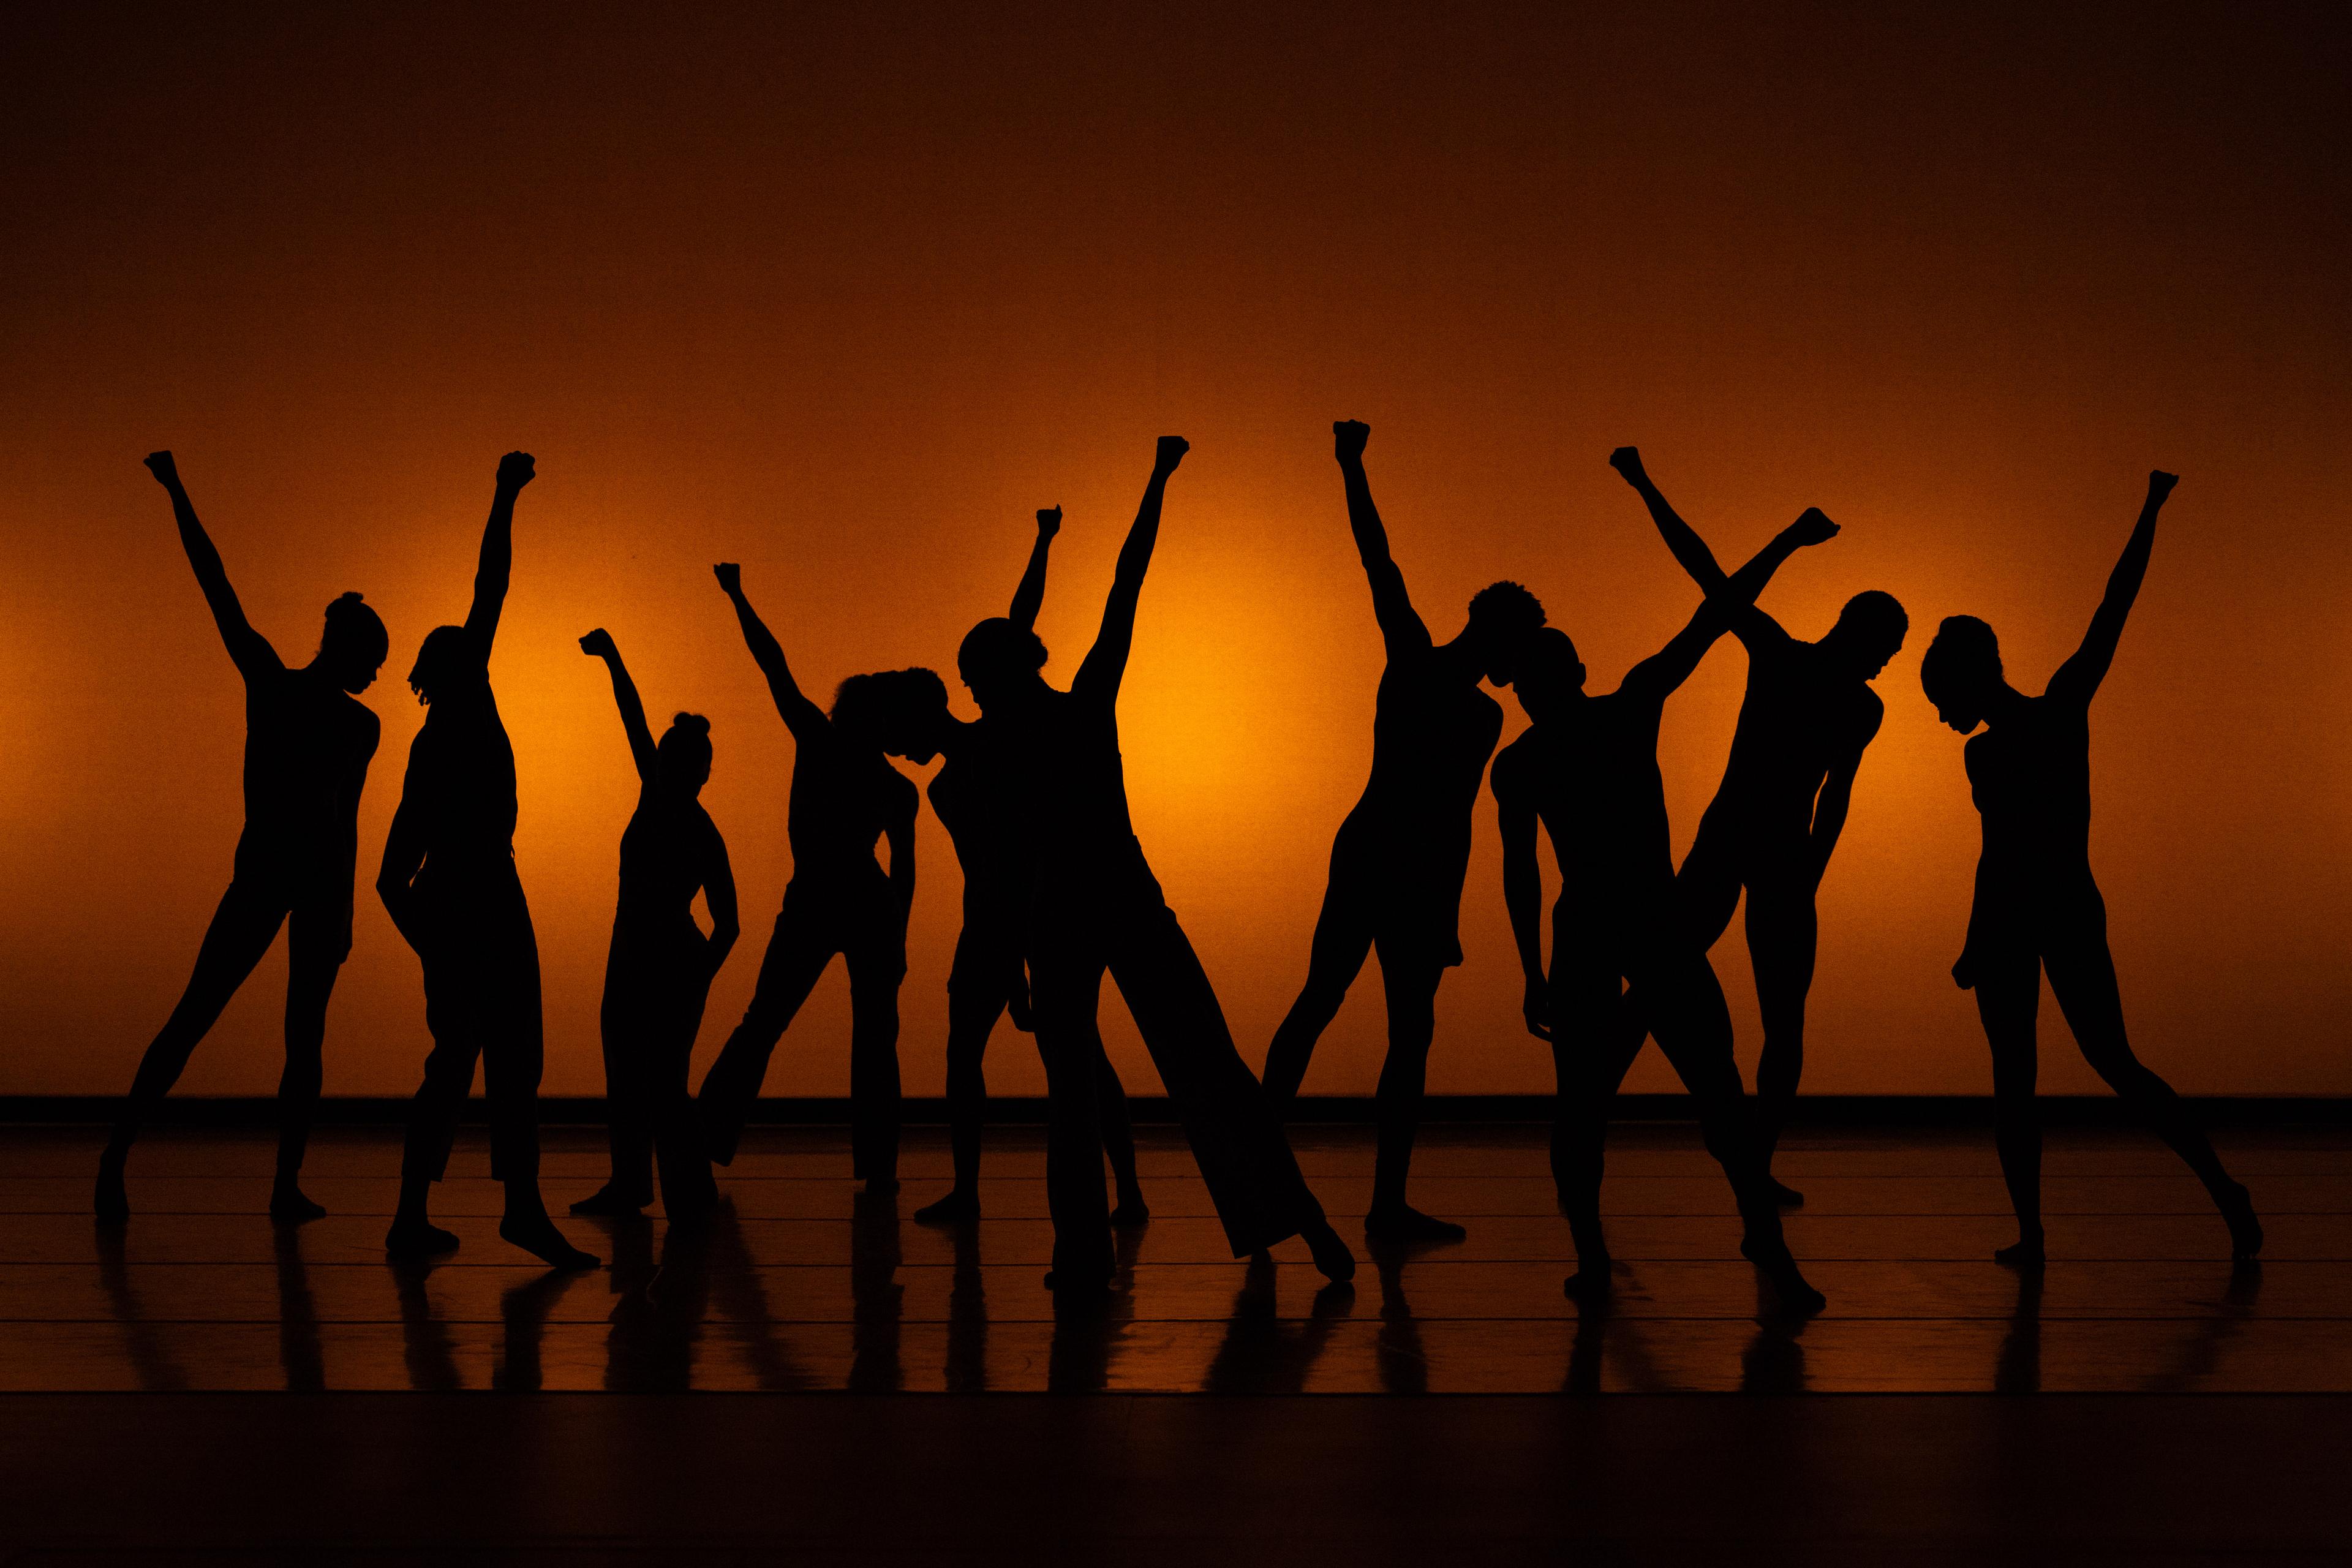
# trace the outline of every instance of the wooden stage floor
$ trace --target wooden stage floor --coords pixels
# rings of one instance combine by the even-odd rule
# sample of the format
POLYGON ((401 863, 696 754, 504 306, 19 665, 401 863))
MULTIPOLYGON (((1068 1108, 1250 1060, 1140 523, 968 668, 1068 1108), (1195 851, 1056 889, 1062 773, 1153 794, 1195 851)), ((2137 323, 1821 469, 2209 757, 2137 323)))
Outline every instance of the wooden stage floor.
MULTIPOLYGON (((399 1152, 390 1131, 323 1132, 307 1182, 331 1216, 294 1229, 266 1220, 267 1132, 163 1132, 131 1163, 132 1223, 110 1238, 85 1211, 97 1141, 83 1129, 0 1130, 0 1563, 670 1563, 985 1562, 1804 1564, 2345 1563, 2352 1551, 2352 1134, 2271 1131, 2222 1141, 2269 1226, 2263 1263, 2233 1269, 2221 1222, 2161 1146, 2121 1132, 2053 1132, 2045 1176, 2053 1263, 2038 1280, 1990 1261, 2011 1228, 1987 1139, 1959 1132, 1824 1133, 1794 1140, 1780 1168, 1810 1199, 1788 1230, 1830 1310, 1809 1322, 1762 1314, 1722 1184, 1685 1128, 1634 1125, 1615 1140, 1609 1199, 1622 1272, 1611 1310, 1579 1313, 1559 1289, 1570 1260, 1536 1128, 1433 1128, 1417 1163, 1417 1200, 1470 1227, 1465 1245, 1365 1257, 1354 1290, 1326 1290, 1294 1242, 1259 1270, 1231 1259, 1176 1134, 1143 1132, 1150 1224, 1125 1239, 1121 1289, 1108 1312, 1057 1321, 1041 1280, 1048 1245, 1035 1131, 1006 1129, 992 1145, 982 1224, 956 1233, 908 1217, 945 1186, 940 1135, 911 1131, 897 1200, 857 1195, 838 1131, 761 1130, 723 1180, 732 1213, 699 1240, 668 1239, 662 1223, 564 1222, 611 1268, 552 1277, 498 1240, 484 1147, 469 1133, 439 1203, 464 1247, 432 1268, 394 1268, 380 1253, 399 1152)), ((1304 1128, 1297 1140, 1310 1179, 1352 1240, 1369 1193, 1370 1139, 1359 1129, 1304 1128)), ((598 1137, 570 1128, 548 1134, 547 1192, 558 1208, 602 1178, 598 1137)))
MULTIPOLYGON (((945 1188, 946 1152, 936 1132, 911 1131, 896 1199, 857 1193, 839 1131, 756 1131, 723 1180, 729 1212, 709 1235, 672 1240, 661 1222, 563 1221, 608 1269, 553 1276, 494 1235, 499 1199, 478 1140, 460 1147, 436 1207, 465 1245, 429 1268, 388 1266, 380 1249, 398 1157, 390 1133, 322 1133, 305 1180, 329 1218, 278 1228, 263 1215, 270 1144, 262 1133, 164 1133, 140 1148, 131 1169, 135 1219, 119 1237, 100 1232, 86 1212, 94 1143, 79 1131, 10 1132, 0 1153, 0 1390, 459 1390, 1362 1393, 1716 1392, 2352 1392, 2352 1141, 2338 1133, 2246 1135, 2223 1149, 2264 1214, 2269 1243, 2259 1267, 2231 1268, 2222 1222, 2168 1152, 2145 1138, 2100 1131, 2053 1134, 2044 1181, 2053 1263, 2038 1279, 1989 1260, 2015 1232, 1985 1139, 1954 1132, 1817 1136, 1792 1144, 1779 1169, 1809 1200, 1787 1220, 1790 1243, 1831 1305, 1810 1322, 1763 1315, 1722 1182, 1686 1129, 1629 1127, 1613 1142, 1608 1197, 1619 1287, 1606 1312, 1580 1312, 1560 1289, 1571 1256, 1535 1128, 1433 1129, 1416 1161, 1416 1201, 1469 1227, 1465 1244, 1399 1251, 1367 1249, 1353 1289, 1327 1289, 1294 1241, 1255 1270, 1232 1258, 1178 1135, 1147 1128, 1140 1158, 1153 1219, 1121 1239, 1121 1288, 1108 1312, 1057 1321, 1041 1279, 1050 1243, 1035 1132, 1008 1129, 992 1147, 978 1227, 934 1229, 907 1216, 945 1188)), ((1369 1190, 1369 1139, 1355 1129, 1303 1129, 1301 1163, 1342 1231, 1358 1243, 1369 1190)), ((551 1131, 544 1181, 552 1210, 594 1188, 604 1163, 593 1132, 551 1131)))

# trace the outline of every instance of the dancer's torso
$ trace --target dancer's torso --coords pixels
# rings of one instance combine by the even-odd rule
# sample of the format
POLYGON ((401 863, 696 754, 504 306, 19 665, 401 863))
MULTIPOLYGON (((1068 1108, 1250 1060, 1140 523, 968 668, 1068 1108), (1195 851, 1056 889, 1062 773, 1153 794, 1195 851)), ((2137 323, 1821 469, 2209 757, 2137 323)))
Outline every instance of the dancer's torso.
POLYGON ((381 730, 375 715, 326 679, 310 671, 276 668, 247 680, 247 733, 243 768, 246 826, 238 851, 241 863, 263 858, 279 868, 311 876, 333 876, 348 896, 359 802, 381 730))
POLYGON ((1818 645, 1777 637, 1750 646, 1748 684, 1723 779, 1700 826, 1703 833, 1734 833, 1745 840, 1801 839, 1809 835, 1817 796, 1829 771, 1874 729, 1882 709, 1866 684, 1833 666, 1818 645))
POLYGON ((1027 836, 1026 814, 1019 801, 1016 763, 1006 749, 1006 724, 984 719, 959 729, 928 789, 934 812, 947 829, 962 870, 965 921, 1019 919, 1027 907, 1034 884, 1034 854, 1027 836))
POLYGON ((1982 849, 1978 879, 1979 899, 2026 900, 2053 889, 2072 889, 2089 878, 2088 842, 2090 819, 2088 705, 2048 696, 2025 700, 2017 710, 1968 742, 1963 753, 1973 795, 1982 821, 1982 849))
POLYGON ((647 787, 624 834, 620 848, 619 890, 614 930, 615 942, 635 935, 667 938, 702 934, 691 913, 692 900, 723 851, 717 827, 698 801, 667 798, 647 787))
POLYGON ((824 733, 804 738, 796 748, 788 807, 788 836, 793 859, 793 881, 870 894, 887 883, 875 853, 877 844, 893 825, 911 822, 919 800, 914 784, 877 753, 853 752, 832 735, 829 725, 824 733))
POLYGON ((1429 876, 1450 876, 1457 889, 1468 864, 1475 804, 1503 726, 1502 707, 1479 689, 1475 676, 1465 681, 1427 650, 1416 656, 1391 660, 1383 673, 1376 701, 1373 755, 1370 781, 1341 830, 1355 852, 1429 876))
POLYGON ((1612 914, 1654 914, 1671 896, 1674 876, 1670 832, 1656 752, 1662 704, 1621 690, 1576 704, 1570 713, 1533 727, 1496 759, 1496 776, 1533 803, 1550 839, 1563 879, 1560 903, 1608 918, 1612 914))
POLYGON ((436 696, 412 748, 404 805, 415 812, 425 844, 425 871, 442 873, 510 864, 518 811, 514 753, 488 682, 479 679, 436 696))

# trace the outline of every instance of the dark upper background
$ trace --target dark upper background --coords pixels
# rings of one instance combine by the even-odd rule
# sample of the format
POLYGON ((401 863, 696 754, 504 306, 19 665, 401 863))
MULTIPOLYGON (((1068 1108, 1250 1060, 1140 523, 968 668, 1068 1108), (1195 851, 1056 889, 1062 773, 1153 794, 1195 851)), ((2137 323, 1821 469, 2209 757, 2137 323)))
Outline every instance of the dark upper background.
MULTIPOLYGON (((1799 635, 1818 635, 1851 591, 1883 585, 1910 607, 1914 638, 1878 683, 1890 710, 1827 886, 1810 1088, 1979 1092, 1988 1084, 1970 1003, 1945 977, 1963 929, 1976 831, 1953 737, 1918 696, 1917 656, 1942 615, 1984 614, 2031 689, 2078 638, 2154 465, 2185 475, 2095 726, 2095 847, 2133 1024, 2148 1058, 2189 1089, 2347 1092, 2347 16, 2339 5, 1999 7, 1904 17, 1897 7, 1484 7, 1464 16, 1382 7, 16 7, 0 74, 0 1091, 114 1091, 182 984, 236 834, 240 698, 140 456, 172 446, 256 623, 299 662, 334 593, 361 587, 392 626, 382 751, 365 805, 359 943, 331 1017, 330 1092, 404 1092, 424 1044, 416 971, 365 889, 419 713, 400 679, 425 628, 460 616, 498 454, 536 451, 495 676, 521 763, 520 860, 546 952, 552 1091, 594 1091, 594 1015, 618 835, 635 792, 603 679, 572 639, 611 627, 655 710, 711 714, 719 764, 707 798, 734 847, 751 939, 716 991, 711 1035, 740 1006, 788 863, 781 828, 790 749, 707 570, 733 558, 813 690, 862 668, 950 663, 960 632, 1009 595, 1039 504, 1069 511, 1043 626, 1062 679, 1082 653, 1157 433, 1189 435, 1122 710, 1138 821, 1254 1062, 1301 973, 1331 831, 1362 781, 1379 651, 1328 450, 1332 417, 1369 419, 1372 479, 1417 602, 1442 637, 1486 580, 1527 580, 1607 683, 1679 626, 1695 597, 1603 458, 1628 440, 1727 557, 1818 502, 1847 532, 1790 565, 1766 602, 1799 635)), ((1484 804, 1459 973, 1443 994, 1435 1088, 1543 1089, 1549 1061, 1524 1034, 1484 804)), ((943 834, 927 818, 903 1048, 910 1089, 935 1092, 957 880, 943 834)), ((1727 643, 1672 708, 1664 756, 1681 843, 1716 783, 1742 675, 1727 643)), ((276 1079, 277 955, 197 1058, 191 1090, 262 1092, 276 1079)), ((778 1059, 777 1091, 841 1090, 845 999, 831 979, 778 1059)), ((1367 1091, 1379 1061, 1378 986, 1364 985, 1319 1058, 1309 1090, 1367 1091)), ((1752 1053, 1745 957, 1736 934, 1717 953, 1752 1053)), ((1034 1055, 1006 1042, 992 1082, 1034 1090, 1034 1055)), ((1150 1084, 1121 1016, 1113 1049, 1150 1084)), ((2053 1051, 2052 1088, 2091 1082, 2053 1051)))

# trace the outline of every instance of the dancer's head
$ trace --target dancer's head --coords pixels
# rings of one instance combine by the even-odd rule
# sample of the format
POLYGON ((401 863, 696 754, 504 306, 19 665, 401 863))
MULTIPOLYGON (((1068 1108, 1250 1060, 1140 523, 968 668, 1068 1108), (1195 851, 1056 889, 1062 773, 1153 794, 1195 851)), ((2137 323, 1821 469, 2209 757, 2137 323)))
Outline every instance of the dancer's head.
POLYGON ((1560 629, 1548 626, 1538 628, 1528 636, 1516 673, 1513 688, 1528 717, 1539 723, 1558 714, 1584 687, 1588 673, 1570 636, 1560 629))
POLYGON ((983 711, 1037 681, 1047 656, 1045 647, 1034 632, 1002 616, 979 622, 964 637, 957 654, 960 676, 983 711))
POLYGON ((1463 637, 1475 655, 1485 677, 1497 685, 1510 684, 1531 636, 1545 625, 1546 617, 1542 605, 1531 592, 1515 582, 1500 580, 1477 592, 1468 605, 1468 624, 1463 637))
POLYGON ((407 681, 421 701, 429 705, 472 684, 487 682, 487 667, 461 626, 444 626, 434 628, 423 640, 407 681))
POLYGON ((938 755, 947 700, 944 684, 935 672, 920 668, 855 675, 841 682, 830 713, 835 731, 854 744, 872 747, 923 765, 938 755))
POLYGON ((356 694, 372 686, 388 653, 388 637, 383 622, 358 592, 346 592, 326 607, 322 636, 315 664, 343 689, 356 694))
POLYGON ((667 795, 689 800, 697 798, 711 773, 713 756, 709 721, 704 716, 679 711, 656 745, 656 786, 667 795))
POLYGON ((1922 659, 1920 672, 1923 689, 1945 723, 1963 735, 1970 732, 1988 717, 1994 700, 2004 682, 1997 638, 1991 627, 1983 620, 1967 615, 1946 617, 1922 659))
POLYGON ((1908 616, 1893 595, 1871 589, 1856 595, 1847 602, 1834 626, 1821 643, 1865 679, 1874 679, 1903 645, 1908 633, 1908 616))

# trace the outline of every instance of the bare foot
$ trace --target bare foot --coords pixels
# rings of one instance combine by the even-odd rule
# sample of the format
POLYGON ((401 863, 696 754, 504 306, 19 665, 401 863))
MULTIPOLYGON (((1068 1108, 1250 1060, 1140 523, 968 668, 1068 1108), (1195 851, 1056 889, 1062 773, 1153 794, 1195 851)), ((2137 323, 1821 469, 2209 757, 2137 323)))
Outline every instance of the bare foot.
POLYGON ((2047 1263, 2043 1233, 2038 1228, 2022 1235, 2018 1242, 1996 1250, 1993 1259, 1999 1264, 2020 1268, 2041 1268, 2047 1263))
POLYGON ((100 1222, 110 1225, 125 1224, 131 1215, 121 1161, 102 1159, 95 1186, 93 1210, 100 1222))
POLYGON ((1139 1190, 1122 1196, 1109 1216, 1110 1224, 1116 1228, 1125 1228, 1141 1226, 1149 1221, 1151 1213, 1139 1190))
POLYGON ((1801 1207, 1805 1202, 1804 1194, 1778 1180, 1767 1177, 1767 1184, 1769 1194, 1777 1207, 1801 1207))
POLYGON ((274 1220, 285 1223, 300 1224, 324 1217, 327 1209, 303 1194, 295 1181, 289 1179, 275 1182, 268 1207, 269 1215, 274 1220))
POLYGON ((614 1184, 608 1182, 595 1193, 569 1205, 570 1213, 580 1215, 625 1217, 636 1217, 647 1200, 635 1200, 616 1189, 614 1184))
POLYGON ((1402 1203, 1391 1206, 1373 1209, 1368 1215, 1364 1226, 1367 1237, 1375 1241, 1410 1243, 1457 1243, 1467 1238, 1465 1226, 1440 1219, 1402 1203))
POLYGON ((1783 1311, 1809 1316, 1825 1310, 1826 1299, 1804 1279, 1794 1259, 1784 1246, 1774 1247, 1743 1240, 1741 1253, 1759 1268, 1773 1289, 1783 1311))
POLYGON ((1597 1306, 1607 1303, 1612 1289, 1612 1260, 1605 1255, 1580 1258, 1578 1270, 1564 1281, 1563 1292, 1569 1298, 1587 1306, 1597 1306))
POLYGON ((2250 1194, 2244 1185, 2233 1184, 2232 1192, 2222 1196, 2221 1203, 2221 1212, 2230 1227, 2233 1261, 2249 1262, 2258 1257, 2264 1240, 2264 1232, 2252 1205, 2250 1194))
POLYGON ((948 1194, 914 1211, 912 1217, 918 1223, 934 1225, 961 1225, 977 1222, 981 1216, 981 1207, 976 1194, 960 1187, 951 1190, 948 1194))
POLYGON ((533 1254, 555 1269, 587 1269, 601 1266, 598 1257, 572 1247, 544 1214, 502 1219, 499 1233, 502 1238, 533 1254))
POLYGON ((1318 1219, 1301 1232, 1318 1269, 1335 1284, 1352 1279, 1357 1267, 1355 1256, 1326 1220, 1318 1219))
POLYGON ((420 1217, 396 1217, 385 1236, 385 1252, 395 1258, 421 1258, 457 1250, 460 1241, 456 1235, 420 1217))

